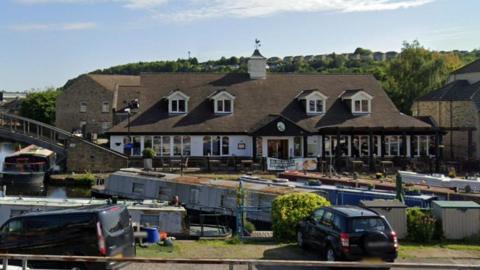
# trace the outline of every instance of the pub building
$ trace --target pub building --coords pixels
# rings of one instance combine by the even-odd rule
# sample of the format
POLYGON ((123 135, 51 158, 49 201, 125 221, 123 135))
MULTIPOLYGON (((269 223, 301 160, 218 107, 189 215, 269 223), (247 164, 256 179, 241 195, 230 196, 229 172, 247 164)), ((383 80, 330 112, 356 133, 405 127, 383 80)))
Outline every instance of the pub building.
POLYGON ((260 162, 266 158, 286 159, 301 158, 314 158, 327 160, 334 156, 338 160, 358 160, 373 169, 376 163, 397 158, 404 160, 414 160, 422 157, 439 159, 440 131, 430 119, 419 119, 403 114, 397 109, 380 84, 372 75, 342 74, 267 73, 266 59, 257 48, 248 60, 248 73, 141 73, 139 86, 119 86, 115 91, 114 111, 121 120, 108 131, 111 149, 135 157, 140 157, 144 148, 154 148, 159 160, 166 161, 188 156, 190 160, 214 159, 228 164, 229 160, 260 162), (139 108, 133 111, 126 110, 126 104, 132 100, 138 100, 139 108), (132 116, 126 118, 126 111, 132 116))

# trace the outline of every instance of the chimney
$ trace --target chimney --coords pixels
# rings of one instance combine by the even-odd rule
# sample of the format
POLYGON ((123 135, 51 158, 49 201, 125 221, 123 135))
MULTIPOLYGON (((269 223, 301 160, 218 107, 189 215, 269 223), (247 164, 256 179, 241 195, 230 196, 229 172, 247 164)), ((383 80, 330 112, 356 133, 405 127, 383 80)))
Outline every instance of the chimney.
POLYGON ((247 63, 249 76, 250 76, 250 79, 265 79, 266 77, 266 71, 267 59, 263 56, 261 54, 258 49, 257 47, 254 52, 250 58, 249 58, 247 63))

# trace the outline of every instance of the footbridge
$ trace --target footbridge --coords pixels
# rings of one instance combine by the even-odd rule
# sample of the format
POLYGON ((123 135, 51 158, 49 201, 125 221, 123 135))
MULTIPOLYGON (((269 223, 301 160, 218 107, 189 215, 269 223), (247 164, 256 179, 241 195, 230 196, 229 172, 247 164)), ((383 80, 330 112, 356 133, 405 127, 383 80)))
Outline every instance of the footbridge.
POLYGON ((7 140, 14 141, 26 144, 33 144, 51 150, 57 154, 57 162, 64 164, 67 171, 89 171, 102 172, 113 171, 126 166, 128 157, 119 153, 88 141, 69 132, 35 120, 15 115, 1 112, 0 115, 0 138, 7 140))

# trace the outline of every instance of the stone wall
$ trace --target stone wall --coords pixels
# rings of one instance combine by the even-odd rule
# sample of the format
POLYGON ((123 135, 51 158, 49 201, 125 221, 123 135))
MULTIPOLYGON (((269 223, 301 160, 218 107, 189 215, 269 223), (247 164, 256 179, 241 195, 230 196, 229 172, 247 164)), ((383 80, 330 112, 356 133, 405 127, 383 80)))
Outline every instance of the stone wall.
POLYGON ((127 162, 128 158, 114 151, 102 147, 81 139, 73 137, 69 139, 67 150, 66 168, 70 172, 83 172, 87 171, 96 172, 112 172, 128 166, 127 162))
POLYGON ((443 144, 445 147, 443 151, 445 159, 468 159, 469 148, 473 158, 480 158, 479 131, 478 133, 480 118, 477 109, 474 103, 470 101, 416 101, 412 107, 412 112, 414 116, 431 116, 437 123, 440 127, 446 129, 447 133, 443 138, 443 144), (477 130, 472 131, 472 144, 468 146, 468 128, 473 128, 477 130), (459 129, 453 131, 448 129, 459 129))
POLYGON ((103 134, 102 123, 109 123, 110 127, 113 120, 112 104, 113 98, 113 92, 106 89, 102 86, 86 75, 83 75, 67 88, 63 90, 63 92, 58 98, 56 104, 56 127, 70 132, 80 128, 80 122, 85 120, 86 124, 85 130, 86 134, 92 133, 103 134), (108 112, 102 112, 102 106, 103 102, 109 102, 109 108, 108 112), (81 102, 86 102, 87 106, 86 112, 80 112, 80 106, 81 102))

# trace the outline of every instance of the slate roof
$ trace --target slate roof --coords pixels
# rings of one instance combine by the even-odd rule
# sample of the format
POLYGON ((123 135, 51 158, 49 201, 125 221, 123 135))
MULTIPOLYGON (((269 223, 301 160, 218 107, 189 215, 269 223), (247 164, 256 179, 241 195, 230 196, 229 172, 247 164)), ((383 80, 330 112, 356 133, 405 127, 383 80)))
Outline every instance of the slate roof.
POLYGON ((128 75, 116 75, 94 74, 88 74, 87 76, 94 80, 96 82, 101 85, 106 89, 112 91, 114 91, 117 85, 128 86, 140 85, 140 76, 128 75))
POLYGON ((471 73, 480 72, 480 59, 478 59, 474 61, 454 71, 453 74, 458 74, 471 73))
POLYGON ((421 101, 466 101, 470 100, 474 102, 480 111, 480 81, 473 84, 471 84, 466 80, 456 80, 419 98, 416 100, 421 101))
MULTIPOLYGON (((154 73, 141 75, 141 87, 119 87, 119 105, 127 98, 138 95, 141 110, 131 118, 131 132, 139 134, 166 133, 172 134, 191 133, 213 134, 218 133, 238 133, 247 134, 251 131, 259 128, 259 123, 269 123, 273 115, 279 115, 291 121, 300 128, 309 132, 316 132, 321 129, 334 127, 349 128, 414 128, 427 129, 432 128, 429 124, 399 112, 375 78, 370 75, 333 75, 311 74, 292 74, 288 73, 270 74, 263 80, 250 80, 248 74, 242 73, 221 74, 217 73, 154 73), (372 113, 367 115, 353 115, 338 96, 347 89, 361 89, 374 97, 372 101, 372 113), (306 89, 317 89, 328 97, 326 104, 326 113, 319 115, 307 115, 303 106, 296 98, 301 91, 306 89), (223 115, 214 114, 212 101, 206 98, 220 89, 224 89, 236 97, 234 104, 234 113, 223 115), (169 115, 167 100, 161 99, 174 89, 178 89, 190 97, 187 114, 177 115, 169 115)), ((109 133, 125 134, 128 129, 126 120, 110 129, 109 133)))

